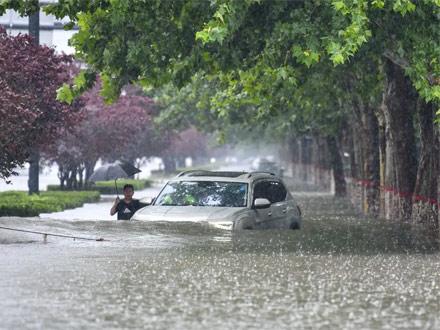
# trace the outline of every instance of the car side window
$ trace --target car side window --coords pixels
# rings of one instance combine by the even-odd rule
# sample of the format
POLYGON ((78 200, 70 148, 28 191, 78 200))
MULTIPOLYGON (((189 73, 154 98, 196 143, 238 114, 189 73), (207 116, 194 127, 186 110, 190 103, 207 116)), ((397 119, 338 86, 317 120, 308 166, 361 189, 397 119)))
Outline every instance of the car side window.
POLYGON ((257 199, 258 198, 265 198, 271 201, 270 191, 269 186, 270 188, 270 182, 268 181, 259 181, 254 185, 253 194, 253 200, 257 199))
POLYGON ((269 192, 270 197, 269 200, 273 203, 280 202, 285 200, 287 195, 287 191, 282 183, 278 181, 270 181, 269 192))
POLYGON ((287 191, 282 183, 278 181, 260 181, 255 184, 254 189, 254 200, 257 198, 264 198, 268 199, 271 203, 275 203, 280 202, 285 200, 287 195, 287 191))

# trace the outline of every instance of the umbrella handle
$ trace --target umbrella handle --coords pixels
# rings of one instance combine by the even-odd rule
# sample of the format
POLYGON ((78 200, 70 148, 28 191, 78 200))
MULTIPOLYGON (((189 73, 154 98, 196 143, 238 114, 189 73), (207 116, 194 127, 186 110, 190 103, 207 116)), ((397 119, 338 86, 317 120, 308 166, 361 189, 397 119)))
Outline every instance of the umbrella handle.
POLYGON ((115 181, 115 185, 117 196, 119 199, 119 195, 117 185, 116 179, 117 180, 116 178, 115 181))

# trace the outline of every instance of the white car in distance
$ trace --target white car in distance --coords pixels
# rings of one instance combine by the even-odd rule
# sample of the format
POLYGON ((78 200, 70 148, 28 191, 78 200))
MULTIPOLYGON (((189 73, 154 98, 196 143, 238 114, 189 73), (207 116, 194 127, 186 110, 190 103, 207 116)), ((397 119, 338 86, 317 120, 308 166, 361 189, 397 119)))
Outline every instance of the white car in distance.
POLYGON ((302 224, 302 218, 300 209, 280 178, 271 173, 263 172, 257 172, 201 171, 197 170, 183 172, 167 182, 157 197, 153 199, 152 204, 137 211, 131 220, 152 221, 207 222, 215 226, 234 230, 253 229, 300 229, 302 224))

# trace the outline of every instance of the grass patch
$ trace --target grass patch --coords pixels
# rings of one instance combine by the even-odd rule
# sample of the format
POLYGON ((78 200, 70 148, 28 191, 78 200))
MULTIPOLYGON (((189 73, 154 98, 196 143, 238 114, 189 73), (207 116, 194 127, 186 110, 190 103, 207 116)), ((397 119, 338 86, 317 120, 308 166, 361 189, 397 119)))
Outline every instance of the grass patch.
POLYGON ((92 202, 99 201, 100 197, 100 193, 97 191, 52 191, 42 192, 38 195, 28 195, 28 193, 24 191, 9 191, 0 193, 0 216, 37 216, 41 213, 47 213, 63 211, 63 210, 82 206, 85 202, 92 202))
MULTIPOLYGON (((115 183, 113 179, 109 181, 99 181, 93 184, 85 190, 90 190, 97 191, 101 194, 116 194, 115 183)), ((135 191, 140 190, 147 188, 151 186, 151 181, 149 180, 122 179, 118 179, 117 184, 119 193, 122 193, 122 189, 125 184, 132 184, 135 190, 135 191)), ((48 191, 61 191, 60 185, 48 185, 47 188, 48 191)))

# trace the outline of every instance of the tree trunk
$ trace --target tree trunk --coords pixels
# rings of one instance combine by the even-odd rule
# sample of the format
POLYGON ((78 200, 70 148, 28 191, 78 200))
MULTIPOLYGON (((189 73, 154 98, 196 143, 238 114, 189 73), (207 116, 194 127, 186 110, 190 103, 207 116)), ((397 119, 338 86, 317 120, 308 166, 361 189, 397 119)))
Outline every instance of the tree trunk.
POLYGON ((349 150, 350 150, 349 156, 350 168, 350 174, 351 178, 356 178, 360 177, 360 170, 359 161, 361 157, 359 147, 360 142, 358 136, 358 132, 359 125, 355 124, 357 123, 352 123, 352 128, 348 141, 347 140, 349 150))
POLYGON ((386 80, 384 95, 384 115, 386 127, 389 133, 389 140, 390 144, 386 151, 391 153, 389 159, 393 164, 387 163, 387 174, 392 175, 390 171, 392 166, 394 179, 385 180, 389 186, 385 188, 392 191, 394 195, 392 208, 394 217, 399 220, 409 220, 411 216, 412 206, 411 199, 416 179, 417 164, 414 129, 413 124, 413 114, 415 107, 415 92, 409 80, 405 75, 403 69, 386 59, 384 68, 386 80))
POLYGON ((162 159, 164 164, 164 172, 170 174, 168 173, 172 173, 176 171, 176 163, 173 157, 164 156, 162 159))
POLYGON ((420 130, 420 150, 419 163, 416 182, 414 192, 413 203, 412 220, 417 223, 421 223, 436 232, 438 231, 438 216, 437 193, 437 176, 439 172, 439 145, 434 126, 434 119, 435 113, 433 104, 427 104, 423 101, 419 99, 418 106, 418 110, 420 130))
MULTIPOLYGON (((437 178, 437 207, 440 208, 440 155, 438 155, 437 158, 439 169, 438 167, 437 178)), ((440 146, 440 125, 437 125, 436 133, 437 139, 436 137, 437 145, 440 146)), ((438 212, 438 215, 437 222, 440 226, 440 212, 438 212)))
POLYGON ((77 184, 76 175, 77 174, 75 166, 69 166, 68 170, 68 174, 66 182, 66 186, 67 190, 74 190, 77 188, 77 184))
POLYGON ((66 175, 66 171, 65 171, 63 166, 62 165, 58 165, 58 177, 60 181, 60 189, 63 190, 65 189, 66 175))
MULTIPOLYGON (((377 115, 378 115, 378 132, 379 154, 379 167, 380 187, 385 187, 385 181, 386 159, 386 138, 385 121, 383 111, 379 111, 377 115)), ((379 217, 383 218, 387 218, 386 213, 386 209, 385 204, 386 193, 384 189, 380 189, 379 206, 379 217)))
MULTIPOLYGON (((39 168, 40 154, 37 146, 32 146, 30 152, 29 168, 28 177, 28 191, 29 195, 34 194, 39 194, 39 168)), ((32 14, 29 18, 29 22, 28 31, 30 36, 34 38, 34 43, 38 45, 39 43, 39 10, 32 14)))
POLYGON ((29 195, 34 194, 39 194, 39 172, 40 168, 39 165, 40 155, 38 150, 35 146, 30 152, 29 162, 28 187, 28 193, 29 195))
POLYGON ((359 184, 359 179, 363 177, 363 154, 362 133, 362 122, 361 113, 359 107, 355 106, 354 105, 353 110, 354 117, 350 124, 351 130, 347 143, 350 151, 350 156, 349 160, 350 164, 350 177, 348 186, 350 199, 356 208, 357 207, 361 213, 365 213, 365 194, 364 187, 359 184))
POLYGON ((86 161, 84 165, 85 169, 84 187, 87 188, 90 186, 89 177, 93 174, 94 168, 97 162, 97 160, 92 160, 94 161, 86 161))
POLYGON ((84 172, 84 167, 80 166, 78 170, 78 190, 82 190, 84 187, 84 182, 83 178, 84 172))
POLYGON ((342 159, 336 138, 333 136, 327 136, 327 142, 329 150, 331 164, 332 166, 335 185, 335 196, 341 197, 346 196, 346 185, 343 167, 342 159))
POLYGON ((379 164, 379 130, 378 121, 373 108, 367 105, 365 105, 361 114, 363 127, 362 132, 363 168, 363 180, 362 185, 365 190, 365 199, 364 212, 368 215, 376 218, 379 214, 379 195, 380 197, 379 188, 380 181, 379 164))

